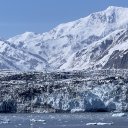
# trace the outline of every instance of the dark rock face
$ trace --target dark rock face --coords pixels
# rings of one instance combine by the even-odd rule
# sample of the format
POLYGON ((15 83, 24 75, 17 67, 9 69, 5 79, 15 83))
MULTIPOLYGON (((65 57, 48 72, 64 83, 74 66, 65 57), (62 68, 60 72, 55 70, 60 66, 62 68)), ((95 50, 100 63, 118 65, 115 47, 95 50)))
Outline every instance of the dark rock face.
POLYGON ((124 31, 126 32, 121 32, 117 34, 115 39, 106 41, 108 45, 104 46, 107 48, 103 49, 105 50, 101 52, 101 56, 100 54, 98 60, 95 61, 97 61, 103 58, 108 55, 108 56, 110 55, 110 56, 105 64, 102 68, 105 69, 128 69, 128 52, 127 48, 128 34, 128 30, 124 31), (112 51, 113 51, 112 54, 110 54, 108 54, 112 51), (126 45, 126 49, 125 47, 126 45))
POLYGON ((113 69, 111 68, 118 69, 128 69, 128 52, 126 51, 124 55, 123 53, 121 57, 120 51, 115 51, 111 56, 110 58, 104 67, 105 68, 113 69))
POLYGON ((82 71, 62 72, 58 72, 44 73, 40 72, 18 73, 2 73, 1 71, 0 78, 0 113, 11 113, 42 112, 42 113, 49 112, 61 112, 80 111, 89 111, 93 112, 106 111, 128 111, 128 70, 97 70, 93 71, 92 70, 88 71, 82 71))

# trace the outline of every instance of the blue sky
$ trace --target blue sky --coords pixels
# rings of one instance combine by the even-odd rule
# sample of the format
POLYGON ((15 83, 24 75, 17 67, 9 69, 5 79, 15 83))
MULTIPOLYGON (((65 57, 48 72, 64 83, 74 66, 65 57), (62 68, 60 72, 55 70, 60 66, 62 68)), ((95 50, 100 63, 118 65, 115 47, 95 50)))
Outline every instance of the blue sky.
POLYGON ((40 33, 47 31, 48 31, 57 25, 61 23, 63 23, 75 20, 84 17, 93 12, 103 10, 107 8, 109 6, 117 6, 128 7, 128 0, 0 0, 0 37, 8 38, 15 35, 23 33, 27 31, 31 31, 35 32, 40 33))

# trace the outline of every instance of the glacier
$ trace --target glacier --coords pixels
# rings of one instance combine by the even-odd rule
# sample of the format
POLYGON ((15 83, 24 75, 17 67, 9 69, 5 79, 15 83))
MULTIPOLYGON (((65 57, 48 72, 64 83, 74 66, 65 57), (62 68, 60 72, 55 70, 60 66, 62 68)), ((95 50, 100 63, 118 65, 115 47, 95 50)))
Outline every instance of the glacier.
POLYGON ((77 112, 115 112, 113 111, 120 112, 128 112, 128 70, 96 70, 88 71, 84 71, 60 72, 51 72, 47 73, 41 72, 31 72, 27 73, 19 72, 11 72, 5 71, 0 74, 0 91, 1 89, 0 98, 0 112, 3 113, 43 113, 72 112, 70 113, 77 112))

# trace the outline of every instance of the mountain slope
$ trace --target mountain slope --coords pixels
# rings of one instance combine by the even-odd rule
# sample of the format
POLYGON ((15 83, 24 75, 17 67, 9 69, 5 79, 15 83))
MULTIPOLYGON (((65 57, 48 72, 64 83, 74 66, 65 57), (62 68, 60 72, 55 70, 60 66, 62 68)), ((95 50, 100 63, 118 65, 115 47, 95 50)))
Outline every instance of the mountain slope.
POLYGON ((49 66, 46 60, 41 58, 36 55, 32 54, 27 51, 23 51, 22 49, 17 49, 14 45, 9 42, 5 41, 0 41, 0 69, 9 69, 13 70, 26 71, 35 69, 36 70, 40 70, 41 68, 44 69, 48 68, 49 66))
MULTIPOLYGON (((18 61, 9 60, 17 67, 25 67, 18 70, 29 70, 27 71, 34 70, 73 70, 83 69, 106 68, 127 68, 127 66, 122 66, 122 58, 124 62, 124 57, 120 58, 120 56, 125 56, 127 49, 127 39, 128 17, 128 8, 116 7, 110 6, 106 10, 99 12, 93 13, 86 17, 75 21, 60 25, 48 32, 42 34, 38 34, 30 32, 25 33, 8 39, 10 49, 6 50, 6 47, 3 52, 8 52, 3 56, 9 59, 8 53, 10 50, 13 56, 17 55, 18 61), (117 62, 119 57, 120 63, 117 64, 119 65, 115 65, 117 62), (22 55, 18 56, 22 51, 22 55), (20 56, 24 56, 23 58, 20 56), (125 46, 125 51, 124 49, 125 46)), ((1 48, 0 51, 1 53, 1 48)))

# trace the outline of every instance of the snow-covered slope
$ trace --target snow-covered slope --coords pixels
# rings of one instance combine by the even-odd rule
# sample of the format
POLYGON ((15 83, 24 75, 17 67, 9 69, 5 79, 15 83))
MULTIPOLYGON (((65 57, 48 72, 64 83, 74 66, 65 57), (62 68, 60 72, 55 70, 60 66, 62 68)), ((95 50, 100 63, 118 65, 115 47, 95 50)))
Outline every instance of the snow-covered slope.
POLYGON ((35 55, 28 52, 30 51, 25 51, 21 49, 17 49, 14 44, 9 43, 11 42, 4 41, 0 41, 0 69, 6 69, 15 70, 26 71, 35 69, 36 70, 44 69, 44 70, 49 68, 50 69, 49 65, 46 60, 42 58, 37 55, 35 55))
MULTIPOLYGON (((106 10, 99 12, 93 13, 86 17, 78 20, 60 25, 48 32, 42 34, 38 34, 30 32, 25 33, 8 39, 8 43, 5 41, 3 41, 5 46, 1 46, 0 53, 4 52, 3 57, 9 59, 10 62, 14 64, 13 66, 8 63, 6 64, 9 69, 29 70, 68 70, 100 68, 127 68, 127 66, 122 66, 122 58, 124 61, 124 56, 126 55, 128 46, 128 35, 127 31, 128 27, 128 8, 116 7, 110 6, 106 10), (116 64, 118 60, 115 58, 119 58, 120 63, 116 64), (16 60, 10 59, 10 57, 15 57, 16 60), (117 56, 117 51, 119 51, 117 56)), ((1 63, 3 63, 3 59, 1 57, 1 63)))

